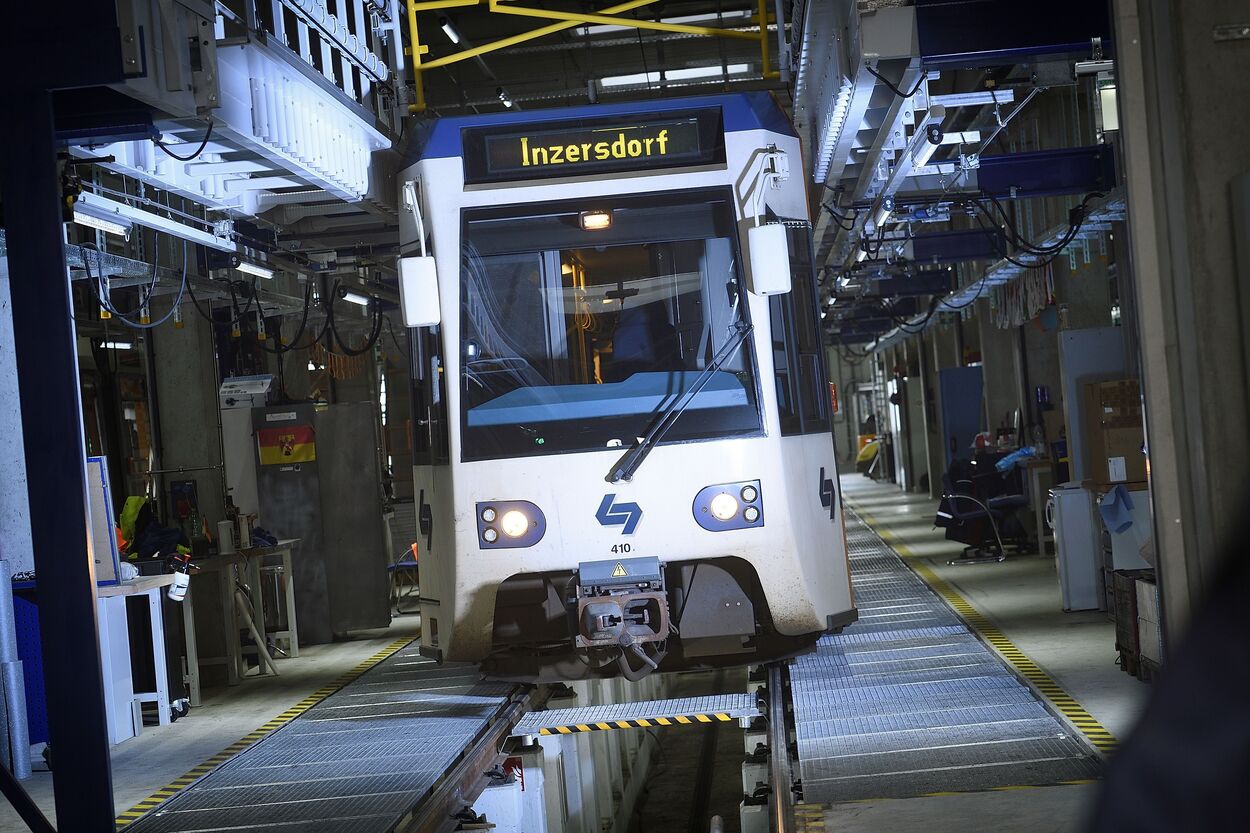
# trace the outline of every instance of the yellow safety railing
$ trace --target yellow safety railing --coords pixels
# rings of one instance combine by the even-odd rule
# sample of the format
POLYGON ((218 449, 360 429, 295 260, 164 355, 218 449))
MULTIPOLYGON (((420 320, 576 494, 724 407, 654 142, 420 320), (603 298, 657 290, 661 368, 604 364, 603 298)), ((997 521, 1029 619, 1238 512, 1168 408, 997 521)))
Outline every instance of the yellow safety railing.
POLYGON ((596 13, 567 12, 520 6, 506 0, 410 0, 407 10, 411 46, 404 50, 412 59, 415 88, 415 102, 408 106, 411 113, 423 112, 426 108, 422 74, 432 69, 466 60, 582 25, 615 25, 624 27, 707 36, 759 41, 764 78, 773 79, 779 77, 779 71, 770 69, 767 0, 759 0, 756 21, 758 32, 745 31, 645 20, 622 16, 624 12, 657 2, 657 0, 633 0, 607 7, 596 13), (430 51, 420 43, 417 12, 484 5, 492 13, 536 18, 557 21, 548 25, 426 61, 421 58, 430 51))

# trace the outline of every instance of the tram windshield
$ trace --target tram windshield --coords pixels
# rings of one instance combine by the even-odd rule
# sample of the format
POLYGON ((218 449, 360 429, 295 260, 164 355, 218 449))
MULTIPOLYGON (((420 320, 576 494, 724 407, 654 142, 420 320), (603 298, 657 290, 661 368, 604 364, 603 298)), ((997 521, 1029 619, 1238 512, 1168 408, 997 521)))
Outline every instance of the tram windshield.
MULTIPOLYGON (((630 447, 666 407, 689 390, 748 313, 735 244, 734 214, 727 189, 465 211, 461 277, 462 451, 466 461, 630 447)), ((753 356, 748 339, 702 384, 664 439, 667 443, 759 433, 761 427, 753 356)))

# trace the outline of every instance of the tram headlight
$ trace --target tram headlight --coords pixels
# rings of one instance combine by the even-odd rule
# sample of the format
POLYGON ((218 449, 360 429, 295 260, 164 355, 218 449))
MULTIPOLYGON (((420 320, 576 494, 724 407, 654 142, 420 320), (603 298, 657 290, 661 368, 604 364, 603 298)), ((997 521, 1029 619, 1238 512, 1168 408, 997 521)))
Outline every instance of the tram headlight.
POLYGON ((721 493, 713 497, 709 505, 709 510, 714 517, 721 521, 728 521, 732 519, 737 515, 739 504, 736 498, 729 494, 725 493, 721 493))
POLYGON ((764 527, 762 490, 759 479, 710 485, 701 489, 695 497, 692 507, 692 513, 697 525, 710 532, 723 532, 764 527))
POLYGON ((523 512, 517 509, 512 509, 503 514, 500 521, 500 527, 505 534, 512 538, 519 538, 529 529, 529 519, 523 512))
POLYGON ((478 544, 481 549, 526 548, 536 545, 544 538, 546 530, 546 520, 543 512, 535 503, 523 500, 492 500, 475 503, 478 544))

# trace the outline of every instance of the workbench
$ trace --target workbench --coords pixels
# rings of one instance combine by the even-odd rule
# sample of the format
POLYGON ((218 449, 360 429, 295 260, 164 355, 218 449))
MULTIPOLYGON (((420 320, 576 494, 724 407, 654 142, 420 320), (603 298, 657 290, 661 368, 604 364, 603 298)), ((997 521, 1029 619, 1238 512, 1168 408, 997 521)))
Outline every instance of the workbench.
MULTIPOLYGON (((198 693, 199 685, 198 665, 225 664, 228 685, 239 685, 248 670, 240 635, 245 622, 234 592, 240 580, 250 586, 254 621, 259 631, 264 629, 264 603, 261 588, 261 572, 267 561, 279 561, 284 574, 284 603, 286 628, 269 634, 276 640, 286 640, 288 657, 298 657, 299 649, 292 568, 292 554, 300 539, 282 539, 274 547, 249 547, 232 554, 214 556, 194 563, 201 574, 214 572, 218 574, 218 590, 221 600, 224 623, 225 656, 197 658, 197 664, 189 664, 196 668, 194 688, 198 693)), ((201 592, 208 592, 193 574, 189 595, 195 593, 198 585, 201 592)), ((259 662, 256 676, 263 676, 267 673, 264 662, 259 662)))
MULTIPOLYGON (((102 666, 110 742, 116 744, 138 735, 143 728, 142 703, 155 703, 160 726, 172 723, 161 594, 175 581, 173 573, 139 577, 133 580, 97 588, 97 609, 102 666), (154 691, 134 691, 127 599, 145 595, 150 619, 151 649, 155 680, 154 691)), ((181 603, 188 664, 188 683, 195 679, 189 698, 193 706, 199 703, 198 675, 193 662, 197 652, 192 603, 189 596, 181 603)))

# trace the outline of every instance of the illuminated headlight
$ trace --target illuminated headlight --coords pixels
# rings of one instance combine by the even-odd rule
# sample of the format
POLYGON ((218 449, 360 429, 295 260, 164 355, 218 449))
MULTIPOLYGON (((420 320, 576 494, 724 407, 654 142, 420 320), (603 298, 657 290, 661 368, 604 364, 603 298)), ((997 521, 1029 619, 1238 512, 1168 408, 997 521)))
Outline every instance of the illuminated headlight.
POLYGON ((580 212, 579 221, 582 230, 587 231, 595 231, 608 229, 612 224, 612 213, 609 211, 600 210, 580 212))
POLYGON ((709 504, 709 508, 713 516, 721 521, 729 521, 737 515, 739 504, 736 498, 729 494, 724 493, 720 493, 713 498, 709 504))
POLYGON ((529 519, 522 511, 514 509, 505 512, 501 519, 500 525, 504 533, 512 538, 519 538, 529 529, 529 519))
POLYGON ((518 500, 490 500, 476 503, 475 508, 479 547, 483 549, 526 548, 533 546, 541 541, 546 531, 546 519, 540 508, 530 501, 518 500))
POLYGON ((701 489, 695 497, 692 507, 692 512, 697 525, 710 532, 723 532, 764 527, 762 492, 759 479, 710 485, 701 489))

